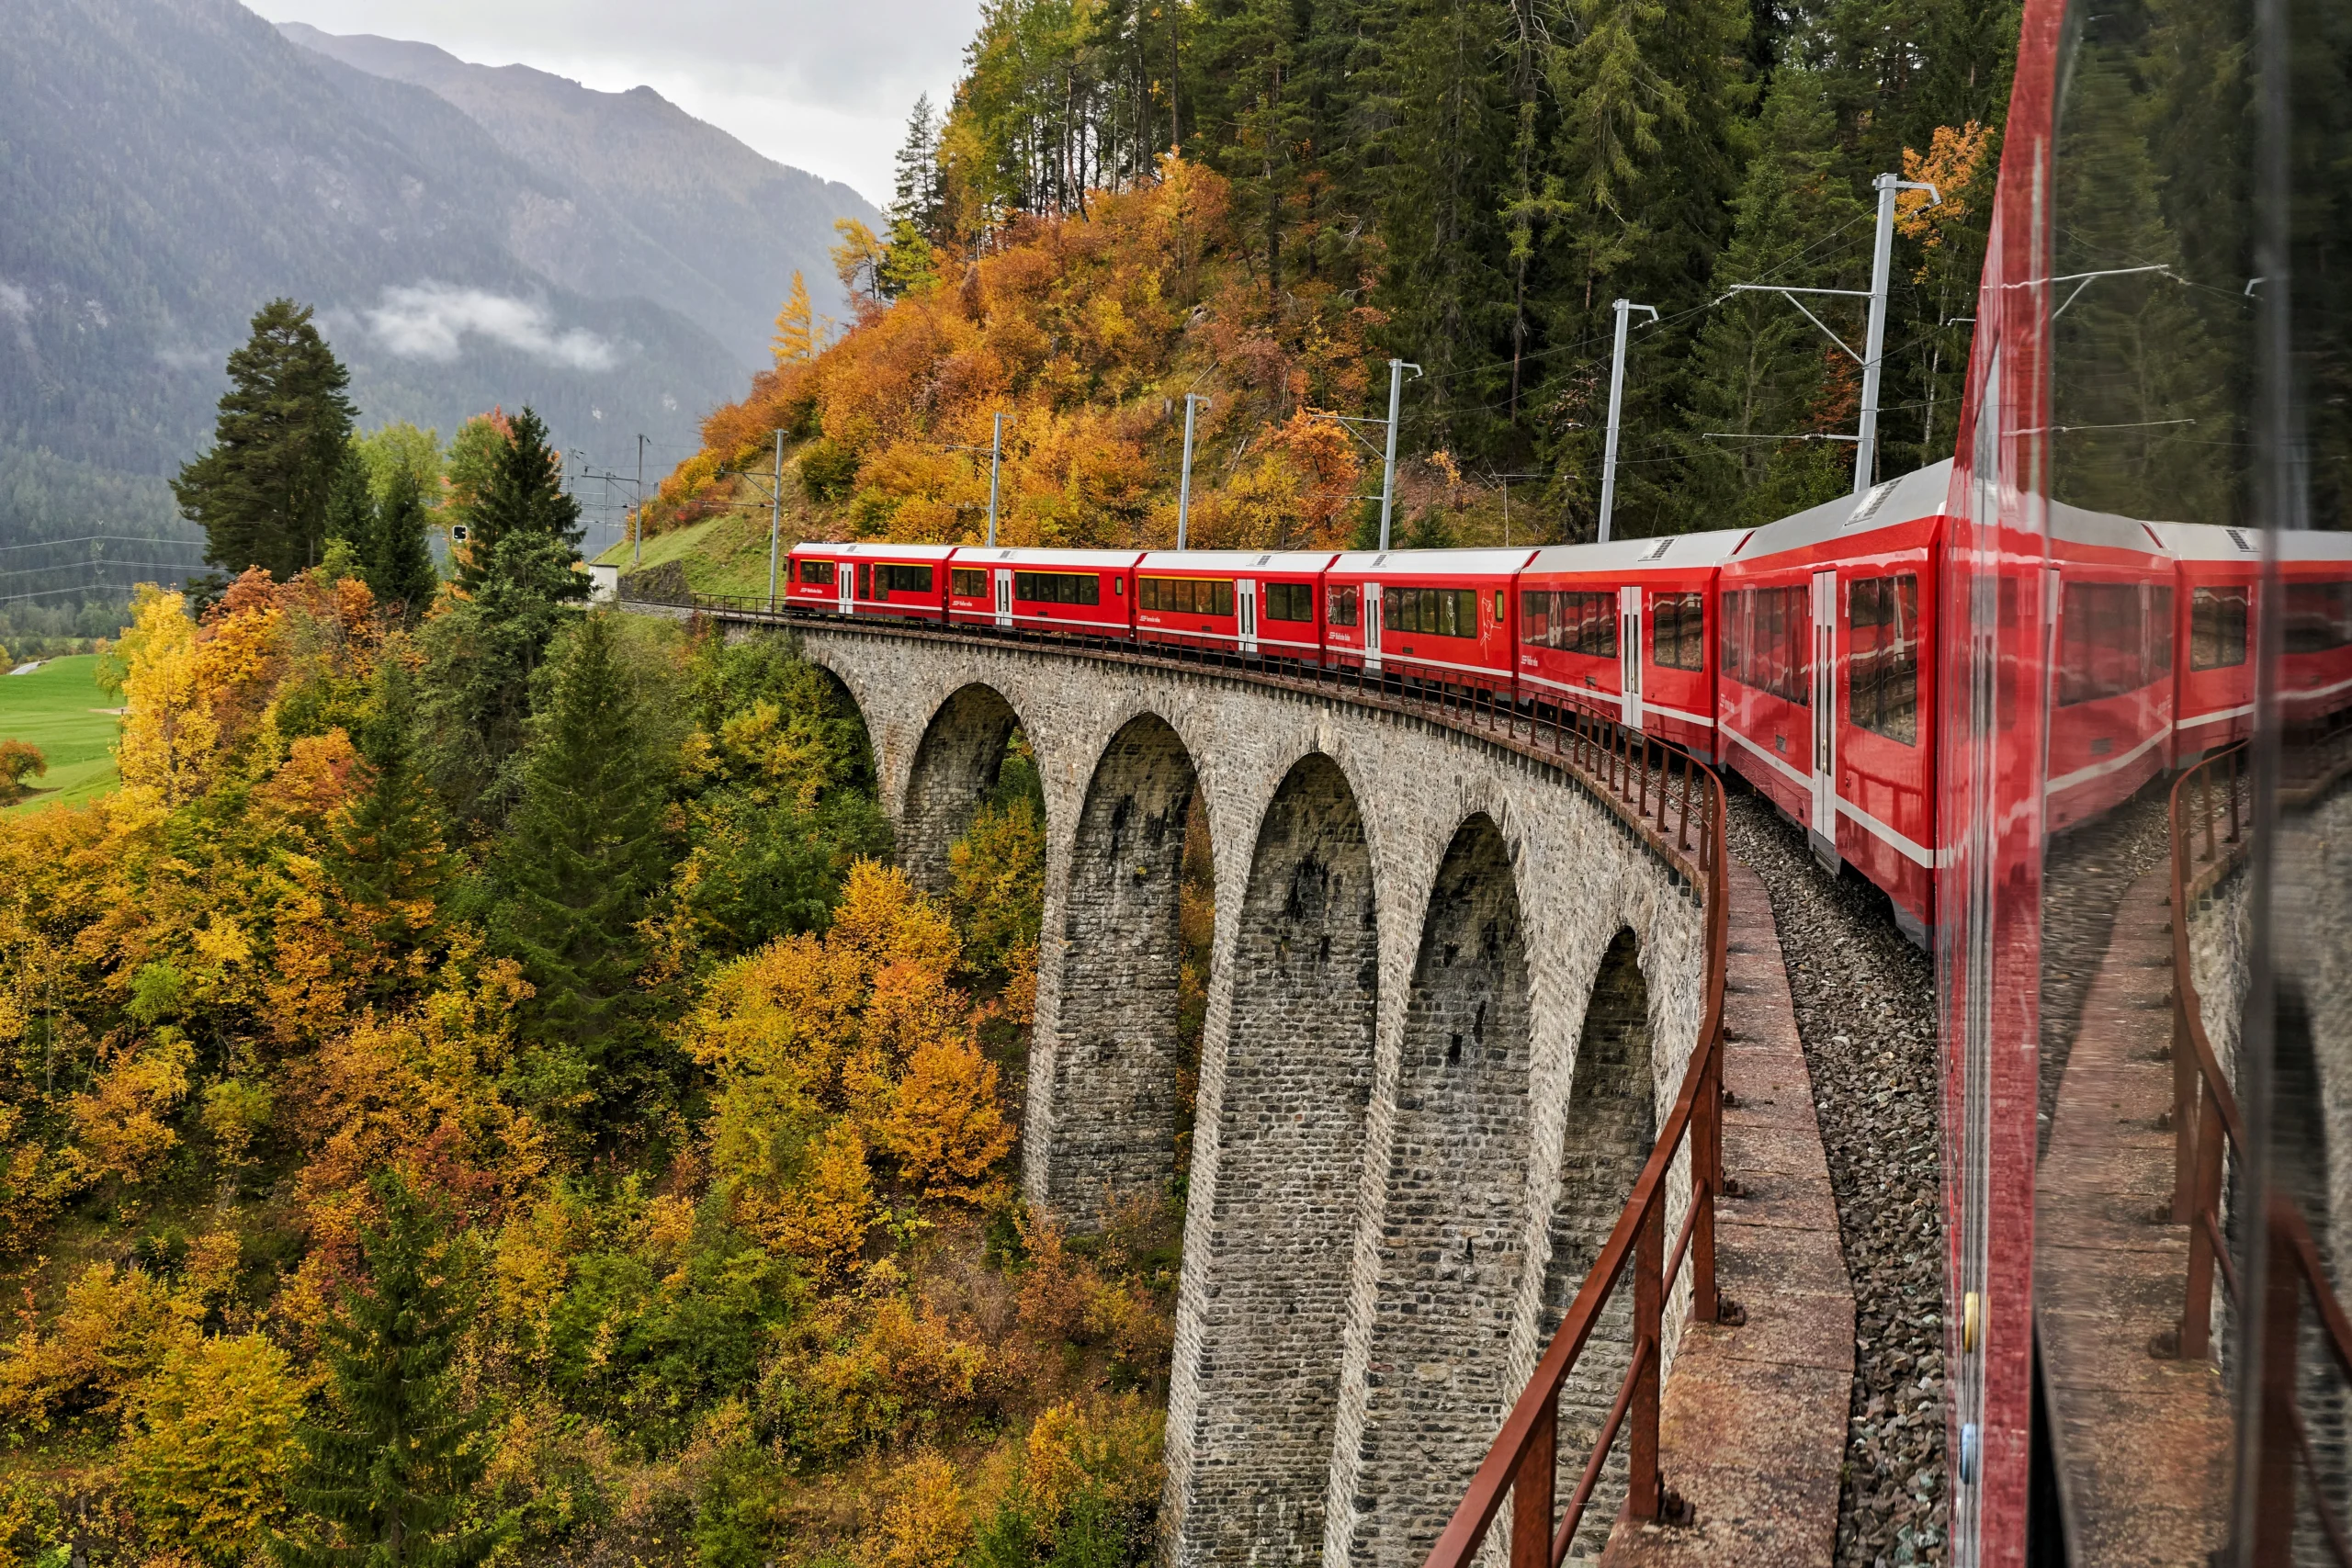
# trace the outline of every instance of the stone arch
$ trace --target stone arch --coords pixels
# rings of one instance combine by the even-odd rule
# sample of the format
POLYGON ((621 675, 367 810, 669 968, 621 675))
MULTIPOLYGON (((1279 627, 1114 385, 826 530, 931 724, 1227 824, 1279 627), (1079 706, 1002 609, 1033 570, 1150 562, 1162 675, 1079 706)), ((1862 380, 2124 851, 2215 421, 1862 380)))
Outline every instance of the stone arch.
POLYGON ((1102 750, 1087 789, 1064 870, 1059 911, 1060 963, 1051 1062, 1033 1062, 1033 1083, 1051 1099, 1041 1107, 1033 1099, 1032 1125, 1049 1126, 1053 1134, 1027 1145, 1043 1175, 1030 1183, 1031 1195, 1080 1228, 1091 1228, 1119 1200, 1165 1191, 1173 1184, 1179 1107, 1180 886, 1186 814, 1196 786, 1193 759, 1172 727, 1147 712, 1125 722, 1102 750))
POLYGON ((1517 1392, 1510 1376, 1510 1337, 1525 1257, 1523 1209, 1530 1137, 1531 972, 1511 855, 1495 819, 1480 812, 1455 830, 1430 895, 1405 1011, 1374 1309, 1358 1492, 1371 1506, 1358 1507, 1352 1559, 1383 1562, 1418 1561, 1455 1506, 1517 1392))
MULTIPOLYGON (((1577 1047, 1561 1146, 1559 1182, 1552 1214, 1537 1344, 1548 1344, 1618 1219, 1656 1141, 1655 1023, 1638 937, 1631 928, 1621 928, 1604 951, 1595 976, 1577 1047)), ((1561 1397, 1561 1475, 1574 1487, 1631 1359, 1632 1291, 1630 1271, 1608 1302, 1561 1397)), ((1623 1442, 1613 1451, 1573 1550, 1598 1556, 1623 1495, 1627 1459, 1623 1442)))
POLYGON ((1199 1274, 1197 1384, 1191 1397, 1192 1495, 1175 1555, 1182 1562, 1308 1562, 1320 1556, 1356 1222, 1355 1201, 1376 1044, 1379 947, 1372 859, 1355 791, 1331 757, 1314 751, 1290 768, 1261 819, 1233 937, 1209 1214, 1193 1227, 1185 1268, 1199 1274))
POLYGON ((969 827, 997 781, 1009 739, 1020 721, 1011 703, 992 686, 970 682, 953 692, 931 716, 912 762, 898 826, 899 861, 918 887, 935 894, 946 891, 949 850, 969 827))

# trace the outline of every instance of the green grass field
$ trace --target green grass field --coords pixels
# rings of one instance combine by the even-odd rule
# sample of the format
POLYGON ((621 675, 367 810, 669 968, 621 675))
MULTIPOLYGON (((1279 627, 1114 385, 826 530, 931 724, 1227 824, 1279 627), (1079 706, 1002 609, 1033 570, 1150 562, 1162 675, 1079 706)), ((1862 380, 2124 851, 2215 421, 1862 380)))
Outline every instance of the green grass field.
POLYGON ((40 748, 48 762, 48 773, 28 781, 37 792, 7 810, 38 810, 53 804, 82 805, 114 789, 119 782, 113 753, 119 720, 110 713, 98 711, 119 700, 96 684, 96 655, 78 655, 50 660, 25 676, 0 673, 0 739, 17 739, 40 748))
MULTIPOLYGON (((764 509, 724 514, 646 538, 641 567, 650 568, 672 559, 683 563, 691 588, 699 593, 765 596, 769 584, 770 518, 764 509)), ((633 543, 624 539, 595 558, 599 564, 616 564, 625 573, 632 570, 633 543)), ((799 538, 802 521, 789 509, 784 519, 779 550, 788 550, 799 538)))

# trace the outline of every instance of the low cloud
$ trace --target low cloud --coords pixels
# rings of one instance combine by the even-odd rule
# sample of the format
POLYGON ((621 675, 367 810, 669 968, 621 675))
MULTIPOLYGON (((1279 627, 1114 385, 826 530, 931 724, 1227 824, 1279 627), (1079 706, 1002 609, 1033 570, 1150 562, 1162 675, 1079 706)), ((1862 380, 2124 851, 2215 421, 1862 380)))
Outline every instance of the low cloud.
POLYGON ((380 306, 359 312, 370 334, 380 346, 398 356, 447 363, 459 356, 466 335, 473 334, 553 364, 583 370, 610 369, 619 356, 613 344, 582 328, 559 330, 546 306, 536 301, 440 283, 386 288, 380 306))

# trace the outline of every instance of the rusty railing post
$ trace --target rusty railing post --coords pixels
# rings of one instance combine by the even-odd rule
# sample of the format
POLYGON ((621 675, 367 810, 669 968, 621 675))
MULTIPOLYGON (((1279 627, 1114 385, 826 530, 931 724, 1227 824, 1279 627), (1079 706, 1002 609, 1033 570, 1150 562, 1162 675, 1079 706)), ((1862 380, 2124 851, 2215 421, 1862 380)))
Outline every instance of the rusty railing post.
POLYGON ((1510 1568, 1552 1568, 1551 1554, 1556 1484, 1557 1391, 1548 1400, 1545 1416, 1536 1423, 1513 1472, 1510 1568))
POLYGON ((2291 1212, 2291 1201, 2276 1193, 2270 1198, 2266 1256, 2259 1306, 2245 1303, 2261 1314, 2260 1406, 2257 1424, 2260 1472, 2256 1484, 2250 1562, 2256 1568, 2285 1568, 2293 1561, 2299 1450, 2296 1405, 2301 1308, 2300 1258, 2295 1255, 2292 1223, 2282 1220, 2281 1210, 2291 1212))
POLYGON ((2217 1228, 2222 1159, 2223 1129, 2216 1096, 2209 1092, 2202 1095, 2197 1134, 2196 1188, 2190 1226, 2187 1290, 2179 1344, 2182 1359, 2203 1358, 2210 1350, 2212 1284, 2216 1260, 2211 1238, 2217 1228))
POLYGON ((1691 1308, 1693 1322, 1718 1322, 1720 1304, 1715 1275, 1715 1201, 1722 1185, 1722 1129, 1725 1043, 1720 1024, 1705 1047, 1710 1053, 1706 1081, 1702 1085, 1695 1106, 1690 1164, 1690 1201, 1696 1206, 1691 1242, 1692 1295, 1691 1308))
POLYGON ((1658 1453, 1663 1314, 1662 1278, 1665 1212, 1662 1191, 1643 1218, 1634 1250, 1634 1334, 1638 1362, 1630 1410, 1630 1470, 1626 1506, 1627 1517, 1638 1523, 1655 1522, 1659 1513, 1661 1495, 1658 1453))

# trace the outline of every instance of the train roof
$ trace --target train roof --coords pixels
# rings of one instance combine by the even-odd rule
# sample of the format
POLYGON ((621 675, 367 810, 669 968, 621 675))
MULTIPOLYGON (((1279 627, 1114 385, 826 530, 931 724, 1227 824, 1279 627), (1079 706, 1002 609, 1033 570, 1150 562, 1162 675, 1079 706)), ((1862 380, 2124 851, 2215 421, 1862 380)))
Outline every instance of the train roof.
POLYGON ((1132 550, 1096 550, 1092 549, 965 547, 956 552, 956 566, 1027 566, 1079 568, 1099 570, 1124 570, 1138 563, 1147 552, 1132 550))
POLYGON ((832 556, 923 560, 942 560, 956 553, 956 547, 916 544, 898 544, 886 541, 835 542, 806 540, 792 547, 791 553, 813 552, 832 556))
POLYGON ((2145 525, 2177 558, 2187 560, 2258 560, 2260 551, 2260 535, 2257 530, 2217 525, 2158 521, 2145 525))
POLYGON ((1731 529, 1587 544, 1547 547, 1537 550, 1527 570, 1538 572, 1574 572, 1686 569, 1717 565, 1734 553, 1754 530, 1731 529))
POLYGON ((2352 534, 2337 530, 2301 529, 2282 532, 2279 541, 2279 554, 2282 560, 2289 562, 2352 560, 2352 534))
POLYGON ((1261 570, 1288 573, 1320 573, 1338 558, 1338 551, 1306 551, 1188 550, 1148 552, 1139 564, 1141 570, 1161 571, 1203 570, 1218 572, 1261 570))
POLYGON ((1949 458, 1879 484, 1857 497, 1850 494, 1758 527, 1724 558, 1745 561, 1937 515, 1945 510, 1954 464, 1949 458))
POLYGON ((2094 511, 2052 500, 2048 506, 2048 526, 2052 540, 2063 544, 2098 547, 2141 553, 2176 554, 2165 526, 2121 514, 2094 511))
POLYGON ((1396 576, 1489 576, 1512 574, 1522 569, 1537 552, 1534 547, 1505 548, 1481 547, 1423 550, 1395 549, 1380 552, 1362 551, 1343 553, 1331 562, 1329 570, 1344 574, 1379 578, 1396 576))

